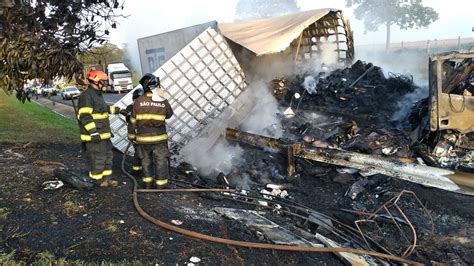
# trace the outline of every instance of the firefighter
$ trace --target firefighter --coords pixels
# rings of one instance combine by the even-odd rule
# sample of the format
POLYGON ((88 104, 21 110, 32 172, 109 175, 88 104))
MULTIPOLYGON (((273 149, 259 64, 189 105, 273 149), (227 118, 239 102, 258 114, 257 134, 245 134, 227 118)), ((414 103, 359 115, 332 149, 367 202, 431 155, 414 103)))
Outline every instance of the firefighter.
POLYGON ((134 89, 132 96, 132 100, 133 100, 132 104, 128 105, 125 110, 125 113, 121 113, 126 117, 127 124, 128 138, 129 140, 133 145, 135 151, 133 160, 132 165, 132 169, 134 174, 137 175, 142 169, 140 158, 138 157, 137 146, 135 139, 136 138, 136 134, 134 124, 132 124, 130 120, 131 118, 131 114, 133 107, 133 103, 136 99, 142 95, 143 95, 143 90, 139 88, 135 90, 134 89))
POLYGON ((99 70, 92 70, 86 75, 89 82, 87 89, 80 94, 78 102, 78 111, 77 115, 80 125, 80 137, 86 152, 90 164, 89 175, 90 180, 99 187, 116 187, 118 182, 112 179, 112 158, 113 156, 111 140, 112 136, 109 119, 109 114, 118 114, 121 110, 117 107, 107 105, 102 95, 102 91, 105 90, 108 78, 106 74, 99 70))
POLYGON ((34 85, 33 92, 35 96, 35 99, 38 100, 38 90, 37 85, 34 85))
POLYGON ((141 162, 143 187, 147 189, 156 187, 163 188, 167 186, 169 176, 168 167, 168 159, 170 155, 168 148, 166 125, 165 120, 169 118, 174 114, 168 101, 164 97, 164 91, 161 87, 159 78, 151 74, 145 74, 139 81, 143 88, 144 94, 135 100, 133 105, 131 121, 135 126, 136 134, 137 151, 141 162), (151 169, 153 165, 156 179, 154 178, 151 169))

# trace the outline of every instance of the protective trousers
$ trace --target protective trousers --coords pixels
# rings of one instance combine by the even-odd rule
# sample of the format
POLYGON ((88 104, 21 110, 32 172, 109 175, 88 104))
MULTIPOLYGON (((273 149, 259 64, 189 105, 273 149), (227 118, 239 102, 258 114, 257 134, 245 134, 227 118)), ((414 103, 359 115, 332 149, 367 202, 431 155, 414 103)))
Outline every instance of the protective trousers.
POLYGON ((142 170, 141 161, 138 155, 138 150, 137 152, 138 146, 139 145, 135 144, 133 146, 135 151, 132 163, 132 170, 136 172, 142 170))
POLYGON ((112 175, 112 158, 113 160, 112 144, 110 140, 105 140, 98 142, 85 142, 87 156, 89 160, 90 169, 89 172, 89 177, 95 181, 99 181, 112 175))
POLYGON ((155 183, 158 187, 167 185, 168 180, 169 176, 168 167, 168 160, 169 154, 168 145, 166 141, 155 144, 141 144, 137 145, 138 155, 141 161, 142 167, 142 181, 145 183, 153 182, 154 181, 152 169, 152 166, 154 166, 155 177, 155 183))

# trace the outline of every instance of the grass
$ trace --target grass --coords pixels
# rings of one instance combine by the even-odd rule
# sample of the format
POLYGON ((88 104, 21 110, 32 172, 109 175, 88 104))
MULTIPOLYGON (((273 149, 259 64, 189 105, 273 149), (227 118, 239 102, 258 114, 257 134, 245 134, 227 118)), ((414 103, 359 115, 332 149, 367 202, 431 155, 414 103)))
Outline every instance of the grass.
MULTIPOLYGON (((27 265, 40 265, 43 266, 55 265, 59 266, 74 265, 85 265, 86 263, 82 261, 76 260, 67 260, 63 258, 59 258, 58 260, 54 255, 46 251, 35 255, 35 260, 27 265)), ((22 261, 15 260, 15 251, 8 253, 0 253, 0 265, 17 265, 21 266, 26 265, 26 262, 22 261)))
POLYGON ((80 213, 84 210, 84 206, 82 206, 73 201, 69 201, 71 200, 67 201, 63 204, 64 212, 67 214, 65 215, 71 216, 80 213))
POLYGON ((0 94, 0 142, 12 142, 17 143, 38 142, 71 143, 79 143, 79 129, 76 121, 62 117, 49 109, 33 102, 28 102, 22 103, 13 96, 8 96, 2 91, 0 94))
POLYGON ((5 220, 6 220, 8 216, 10 213, 9 209, 5 207, 1 208, 0 209, 0 221, 5 220))

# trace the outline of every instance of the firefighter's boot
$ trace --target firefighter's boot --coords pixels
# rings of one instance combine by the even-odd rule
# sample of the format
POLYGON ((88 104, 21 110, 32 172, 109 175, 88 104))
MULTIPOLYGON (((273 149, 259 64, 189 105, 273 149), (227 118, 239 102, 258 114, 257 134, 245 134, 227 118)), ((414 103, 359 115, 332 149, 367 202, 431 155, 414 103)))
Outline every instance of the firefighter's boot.
POLYGON ((164 189, 168 188, 168 179, 159 179, 157 180, 156 180, 155 184, 157 189, 164 189))
POLYGON ((154 179, 151 177, 143 177, 142 180, 142 185, 143 189, 152 189, 156 188, 154 186, 154 179))

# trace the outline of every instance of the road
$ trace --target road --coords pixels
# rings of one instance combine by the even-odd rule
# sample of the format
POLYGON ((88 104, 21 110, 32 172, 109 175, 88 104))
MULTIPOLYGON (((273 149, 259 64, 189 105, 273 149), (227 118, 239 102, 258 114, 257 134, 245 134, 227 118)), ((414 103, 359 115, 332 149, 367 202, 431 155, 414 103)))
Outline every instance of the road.
MULTIPOLYGON (((122 98, 127 93, 116 94, 118 93, 104 93, 103 95, 106 102, 106 103, 111 104, 113 104, 122 98)), ((63 100, 61 96, 59 94, 51 97, 51 100, 68 105, 72 106, 71 100, 63 100)), ((37 96, 40 97, 44 97, 42 96, 37 96)), ((77 102, 77 97, 76 100, 77 102)))

